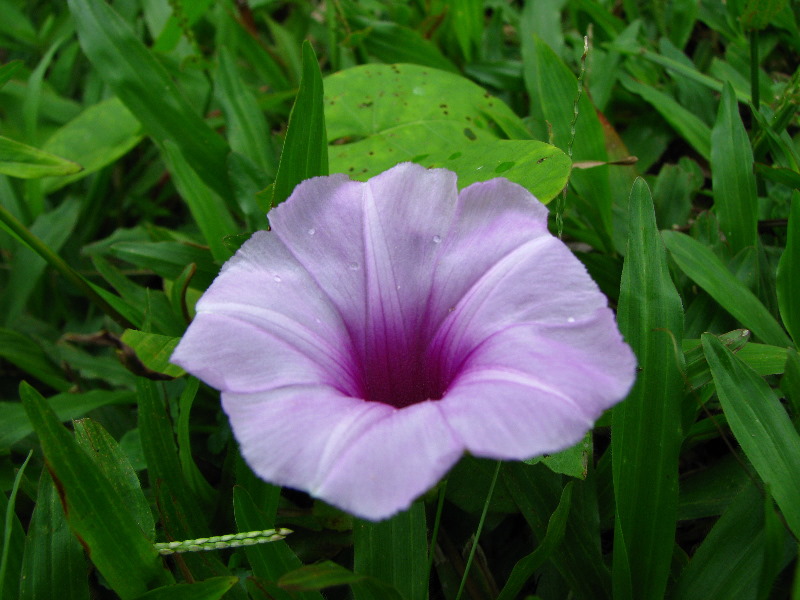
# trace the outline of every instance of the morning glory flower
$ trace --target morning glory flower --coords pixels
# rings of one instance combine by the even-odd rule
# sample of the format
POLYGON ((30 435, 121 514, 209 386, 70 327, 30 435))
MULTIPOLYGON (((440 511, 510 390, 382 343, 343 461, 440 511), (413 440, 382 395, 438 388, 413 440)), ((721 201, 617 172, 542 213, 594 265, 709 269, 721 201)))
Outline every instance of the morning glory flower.
POLYGON ((464 453, 498 459, 525 459, 562 450, 578 442, 604 410, 626 397, 635 377, 635 357, 622 338, 604 296, 569 249, 547 231, 547 209, 523 188, 502 178, 474 184, 458 193, 455 173, 404 163, 361 183, 339 174, 301 182, 287 201, 269 212, 270 231, 256 232, 224 266, 197 306, 197 314, 171 359, 222 393, 222 403, 243 456, 255 473, 270 483, 303 490, 363 519, 380 520, 404 509, 442 478, 464 453))

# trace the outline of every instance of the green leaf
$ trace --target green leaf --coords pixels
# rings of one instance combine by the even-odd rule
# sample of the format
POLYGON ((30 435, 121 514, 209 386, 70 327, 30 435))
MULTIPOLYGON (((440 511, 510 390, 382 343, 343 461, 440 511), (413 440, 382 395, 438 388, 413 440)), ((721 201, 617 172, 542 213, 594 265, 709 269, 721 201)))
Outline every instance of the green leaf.
POLYGON ((518 597, 522 589, 527 582, 552 554, 555 549, 562 543, 568 518, 570 512, 573 484, 569 483, 564 488, 558 505, 548 521, 546 534, 535 550, 518 561, 515 565, 506 583, 496 600, 513 600, 518 597))
MULTIPOLYGON (((541 142, 529 140, 494 140, 485 142, 479 141, 464 144, 462 152, 433 153, 424 157, 415 157, 414 161, 429 167, 443 167, 458 173, 458 187, 463 188, 476 182, 502 177, 519 184, 526 188, 543 203, 547 203, 559 194, 565 186, 570 175, 571 163, 567 155, 554 146, 541 142)), ((386 169, 392 165, 387 163, 386 169)))
POLYGON ((165 140, 163 144, 164 151, 169 170, 172 174, 176 188, 188 206, 195 222, 198 226, 210 248, 212 255, 216 261, 222 263, 232 255, 224 243, 225 236, 238 234, 239 230, 221 198, 216 194, 198 177, 198 173, 188 162, 178 146, 171 140, 165 140))
POLYGON ((123 500, 59 421, 42 396, 25 382, 20 387, 20 396, 30 419, 38 435, 48 465, 58 486, 71 528, 90 552, 91 560, 113 590, 124 600, 135 597, 145 592, 151 585, 168 583, 172 576, 163 568, 157 551, 128 512, 118 510, 123 500), (124 540, 125 552, 120 552, 120 540, 124 540))
POLYGON ((738 280, 709 248, 691 237, 678 232, 664 231, 661 236, 672 257, 684 273, 711 296, 715 301, 764 342, 774 346, 785 347, 792 344, 779 324, 753 293, 738 280))
POLYGON ((79 446, 88 454, 102 474, 106 477, 122 500, 120 509, 129 513, 146 537, 150 540, 155 540, 155 525, 149 504, 141 488, 141 484, 127 457, 113 437, 98 423, 90 419, 83 419, 74 422, 75 438, 79 446))
POLYGON ((130 151, 142 138, 140 123, 118 98, 111 98, 87 108, 79 115, 52 134, 43 145, 42 150, 68 159, 83 166, 82 170, 74 174, 44 181, 44 192, 50 193, 70 183, 97 171, 104 167, 113 163, 130 151))
POLYGON ((240 580, 236 576, 221 576, 190 584, 184 583, 165 586, 150 591, 136 598, 136 600, 220 600, 240 580))
POLYGON ((731 429, 744 452, 763 481, 767 484, 790 529, 796 537, 800 537, 800 496, 796 493, 800 486, 800 436, 794 428, 785 410, 773 392, 764 380, 740 361, 711 334, 704 334, 702 338, 704 351, 713 374, 718 396, 731 429))
POLYGON ((755 177, 753 170, 753 155, 748 136, 740 117, 735 93, 730 83, 725 82, 716 122, 711 132, 711 168, 715 210, 718 216, 721 229, 728 241, 734 254, 747 247, 755 247, 757 243, 758 205, 755 177))
POLYGON ((795 191, 792 198, 791 209, 787 234, 787 242, 778 265, 777 276, 777 294, 781 317, 786 328, 790 333, 796 345, 800 345, 800 293, 800 192, 795 191))
POLYGON ((28 179, 39 178, 49 176, 67 175, 78 172, 82 169, 81 165, 51 153, 27 145, 5 137, 0 136, 0 174, 8 175, 14 177, 28 179))
MULTIPOLYGON (((55 412, 57 419, 62 422, 81 417, 92 410, 104 406, 122 404, 135 404, 136 398, 132 391, 124 390, 111 391, 107 390, 94 390, 82 393, 64 393, 55 395, 47 399, 50 409, 55 412)), ((3 424, 0 434, 0 448, 8 448, 34 431, 34 427, 27 415, 23 405, 17 402, 0 402, 0 420, 3 424)))
MULTIPOLYGON (((356 179, 364 180, 400 162, 407 161, 464 169, 463 176, 469 177, 469 168, 476 168, 482 164, 473 160, 462 165, 451 164, 472 147, 484 142, 493 143, 501 136, 523 141, 531 137, 520 120, 501 100, 491 97, 483 88, 458 75, 415 65, 381 65, 369 64, 345 70, 325 78, 325 117, 328 136, 331 172, 343 172, 356 179)), ((503 163, 519 161, 520 166, 529 163, 518 156, 504 156, 495 163, 488 156, 482 156, 486 169, 494 170, 503 163)), ((481 150, 507 152, 499 146, 488 148, 484 146, 481 150)), ((481 179, 507 173, 481 173, 481 179)), ((507 146, 509 155, 524 147, 507 146)), ((479 151, 471 151, 474 160, 478 158, 479 151)))
POLYGON ((629 205, 629 236, 623 269, 618 314, 620 330, 640 361, 638 378, 628 398, 614 408, 612 420, 612 464, 616 505, 615 540, 623 539, 627 560, 615 550, 613 564, 614 592, 622 597, 629 585, 634 598, 664 598, 674 542, 678 492, 678 464, 681 442, 681 404, 683 396, 682 364, 683 354, 677 350, 683 334, 683 311, 681 301, 670 277, 665 250, 658 233, 650 191, 643 179, 637 179, 631 193, 629 205))
POLYGON ((288 198, 295 186, 305 179, 328 174, 328 157, 326 127, 323 103, 323 83, 317 59, 311 44, 306 40, 302 48, 303 73, 298 92, 289 120, 286 136, 273 189, 272 206, 276 205, 288 198))
POLYGON ((396 590, 375 578, 356 574, 329 560, 318 564, 301 567, 281 577, 278 582, 280 587, 289 591, 313 591, 343 585, 350 585, 358 597, 373 600, 399 600, 403 598, 396 590))
MULTIPOLYGON (((426 579, 427 569, 427 536, 424 504, 418 500, 407 510, 385 521, 377 522, 357 520, 354 526, 353 536, 354 552, 354 570, 356 574, 372 576, 399 591, 399 596, 407 600, 425 597, 428 584, 426 579)), ((370 597, 355 590, 357 600, 370 597)))
POLYGON ((179 377, 185 374, 184 370, 176 365, 171 364, 169 360, 180 339, 178 338, 128 329, 123 333, 121 341, 132 348, 141 362, 148 368, 153 371, 173 377, 179 377))
POLYGON ((142 124, 146 132, 161 144, 169 139, 176 143, 187 161, 208 186, 223 198, 227 197, 229 186, 225 165, 229 149, 223 139, 208 126, 178 88, 169 74, 135 35, 129 24, 103 0, 69 0, 68 5, 73 16, 82 48, 96 70, 130 111, 142 124))
POLYGON ((20 580, 19 600, 88 600, 90 596, 88 580, 88 566, 83 549, 70 531, 56 488, 47 470, 43 469, 39 482, 36 503, 28 530, 24 552, 22 576, 20 580))

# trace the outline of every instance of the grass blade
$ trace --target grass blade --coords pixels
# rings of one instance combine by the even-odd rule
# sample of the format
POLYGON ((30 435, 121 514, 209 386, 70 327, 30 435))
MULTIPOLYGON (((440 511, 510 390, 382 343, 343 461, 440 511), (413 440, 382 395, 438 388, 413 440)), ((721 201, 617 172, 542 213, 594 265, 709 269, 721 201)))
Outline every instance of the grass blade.
POLYGON ((312 45, 307 41, 303 43, 302 54, 303 73, 298 92, 289 120, 286 136, 273 189, 272 206, 276 205, 288 198, 295 186, 303 180, 313 177, 328 174, 328 155, 323 102, 323 86, 321 73, 312 45))
POLYGON ((791 211, 788 227, 787 243, 779 262, 777 274, 777 294, 781 317, 786 328, 794 340, 796 345, 800 344, 800 304, 798 300, 800 296, 800 192, 795 191, 792 198, 791 211))
POLYGON ((753 155, 748 136, 740 117, 735 93, 730 83, 725 82, 716 122, 711 132, 711 168, 715 210, 719 218, 720 226, 732 248, 734 254, 747 247, 755 247, 757 242, 757 228, 758 206, 755 177, 753 170, 753 155))
POLYGON ((764 342, 771 345, 783 347, 789 346, 791 342, 784 331, 775 319, 753 293, 739 281, 710 249, 691 237, 678 232, 664 231, 662 237, 673 258, 684 273, 711 296, 720 305, 764 342))
MULTIPOLYGON (((354 526, 354 570, 356 574, 371 576, 397 589, 405 600, 412 600, 426 597, 427 583, 425 577, 427 570, 427 537, 424 505, 420 502, 415 502, 410 509, 382 522, 373 522, 357 520, 354 526)), ((363 598, 356 592, 356 599, 363 598)))
POLYGON ((88 567, 82 547, 70 532, 56 488, 48 472, 44 469, 39 482, 36 506, 32 516, 25 547, 19 600, 88 600, 90 596, 88 581, 88 567), (57 586, 52 585, 54 581, 60 582, 57 586))
POLYGON ((674 542, 678 492, 678 461, 681 443, 682 353, 675 349, 682 339, 683 313, 681 301, 669 275, 666 252, 658 234, 651 194, 644 180, 638 179, 634 184, 629 201, 629 235, 622 277, 618 314, 620 329, 638 357, 640 372, 636 383, 628 398, 614 409, 612 421, 612 464, 616 507, 615 540, 623 539, 624 554, 615 550, 613 565, 613 577, 615 596, 630 588, 633 598, 664 598, 674 542))
POLYGON ((70 526, 82 543, 90 552, 92 561, 112 589, 124 600, 143 594, 152 585, 170 583, 171 576, 164 570, 152 540, 147 538, 130 513, 118 510, 123 501, 111 484, 63 426, 42 396, 26 383, 20 385, 20 396, 30 419, 38 435, 48 466, 59 489, 70 526), (119 540, 125 540, 125 551, 120 551, 119 540))
POLYGON ((702 338, 703 348, 713 375, 719 398, 731 429, 744 452, 763 481, 767 484, 790 529, 796 537, 800 539, 800 496, 797 492, 800 488, 800 437, 780 402, 764 380, 744 364, 713 335, 705 333, 702 338))
POLYGON ((223 198, 228 194, 229 186, 225 165, 229 149, 225 141, 209 127, 185 98, 168 73, 136 36, 128 24, 103 0, 69 0, 69 5, 83 50, 98 72, 132 113, 138 118, 149 135, 161 144, 169 138, 179 146, 183 154, 207 185, 223 198))

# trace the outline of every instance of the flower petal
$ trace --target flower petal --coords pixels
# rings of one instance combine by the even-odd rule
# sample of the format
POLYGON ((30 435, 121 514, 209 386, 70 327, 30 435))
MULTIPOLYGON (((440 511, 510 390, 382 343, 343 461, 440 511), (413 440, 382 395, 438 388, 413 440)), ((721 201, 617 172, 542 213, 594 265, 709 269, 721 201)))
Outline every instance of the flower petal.
POLYGON ((223 404, 246 461, 259 476, 270 482, 304 490, 362 518, 380 520, 406 508, 420 495, 435 484, 460 457, 464 449, 451 434, 434 401, 398 410, 383 404, 345 397, 330 388, 309 386, 293 386, 258 394, 223 394, 223 404))
POLYGON ((635 373, 636 358, 614 327, 613 313, 604 307, 580 322, 556 325, 521 324, 501 330, 473 350, 441 402, 443 413, 467 449, 474 454, 488 458, 522 459, 558 451, 577 443, 602 412, 623 398, 631 387, 635 373))
POLYGON ((338 312, 308 273, 276 237, 266 232, 257 232, 224 266, 220 274, 197 304, 197 315, 173 354, 172 360, 213 386, 224 391, 253 392, 289 384, 336 381, 339 388, 352 395, 361 393, 361 368, 354 360, 350 336, 338 312))

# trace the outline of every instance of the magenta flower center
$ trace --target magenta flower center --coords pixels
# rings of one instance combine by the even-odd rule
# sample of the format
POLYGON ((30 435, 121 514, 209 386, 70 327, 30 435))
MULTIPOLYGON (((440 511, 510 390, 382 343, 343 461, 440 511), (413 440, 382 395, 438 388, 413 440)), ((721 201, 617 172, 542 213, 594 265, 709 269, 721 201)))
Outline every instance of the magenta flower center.
POLYGON ((367 354, 363 363, 363 398, 368 401, 381 403, 400 408, 430 400, 441 400, 450 384, 449 378, 444 377, 437 357, 427 356, 423 348, 423 341, 419 340, 409 349, 404 349, 402 340, 387 339, 385 348, 381 351, 367 354))

